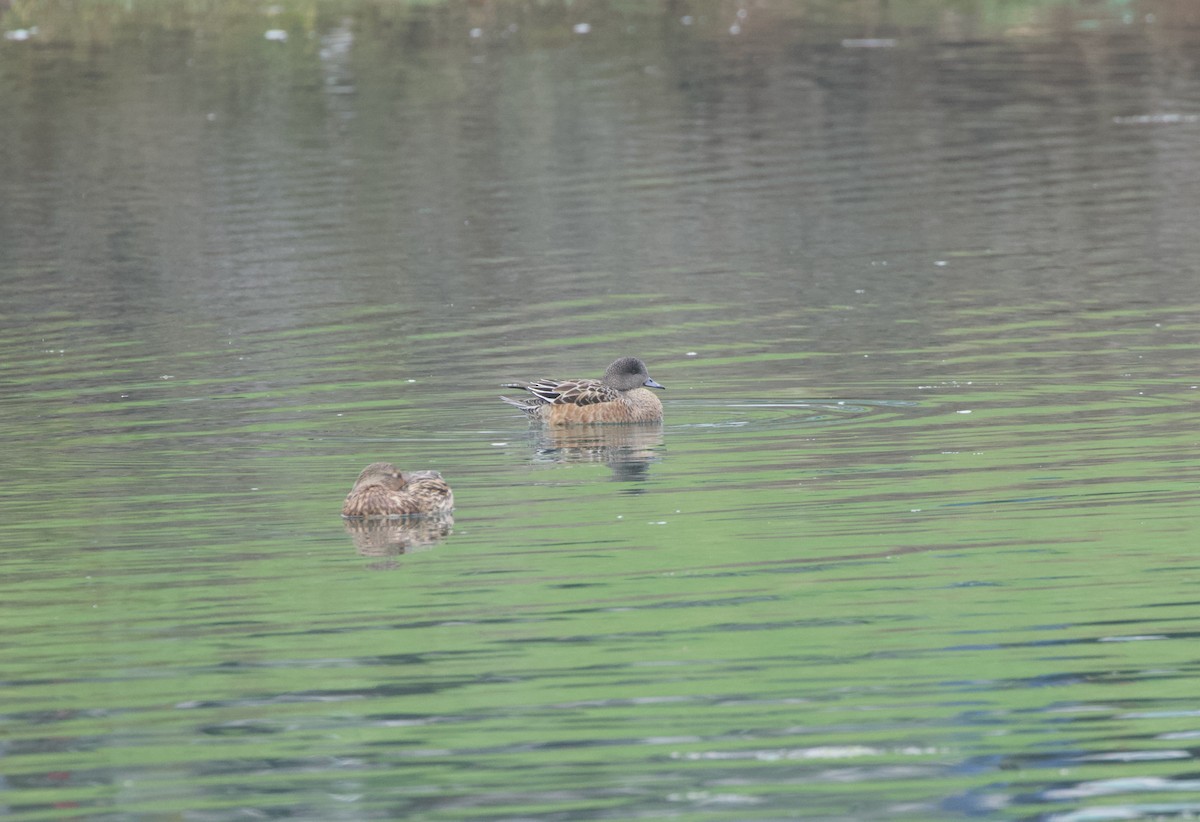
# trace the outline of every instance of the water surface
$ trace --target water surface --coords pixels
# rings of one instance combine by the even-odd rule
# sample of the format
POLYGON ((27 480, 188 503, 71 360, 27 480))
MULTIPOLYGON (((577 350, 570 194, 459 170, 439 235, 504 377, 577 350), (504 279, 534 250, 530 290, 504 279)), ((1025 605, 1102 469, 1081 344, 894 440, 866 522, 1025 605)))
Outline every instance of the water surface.
POLYGON ((832 13, 817 4, 541 7, 328 5, 157 18, 147 12, 36 21, 5 12, 4 29, 38 31, 0 44, 0 403, 3 809, 14 818, 569 820, 630 819, 1184 819, 1200 813, 1195 747, 1200 725, 1195 639, 1198 452, 1200 89, 1194 58, 1200 33, 1187 3, 1093 8, 1072 4, 832 13), (618 355, 639 355, 666 389, 663 426, 538 431, 497 399, 500 383, 542 376, 595 376, 618 355), (337 511, 358 470, 378 459, 443 472, 459 501, 452 525, 347 529, 337 511))

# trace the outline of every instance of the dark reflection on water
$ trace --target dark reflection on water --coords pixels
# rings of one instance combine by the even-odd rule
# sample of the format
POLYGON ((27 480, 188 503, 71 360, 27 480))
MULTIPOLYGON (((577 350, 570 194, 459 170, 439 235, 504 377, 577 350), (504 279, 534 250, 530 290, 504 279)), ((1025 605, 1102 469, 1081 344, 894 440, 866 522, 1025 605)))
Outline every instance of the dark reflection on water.
POLYGON ((560 426, 540 426, 531 428, 530 436, 534 462, 576 464, 597 463, 607 465, 612 471, 611 480, 629 483, 643 482, 649 478, 651 465, 662 460, 664 455, 664 436, 662 424, 648 424, 560 426))
POLYGON ((716 1, 653 4, 373 3, 105 7, 56 18, 53 3, 3 6, 0 48, 0 425, 0 607, 4 614, 0 811, 17 819, 87 818, 536 819, 1171 819, 1198 813, 1195 588, 1200 236, 1194 226, 1200 187, 1200 23, 1193 3, 732 4, 716 1), (668 391, 662 426, 537 429, 495 400, 495 385, 533 373, 584 373, 627 352, 642 356, 668 391), (458 502, 451 520, 338 525, 346 478, 381 456, 447 476, 458 502))
POLYGON ((452 516, 379 521, 343 520, 343 527, 351 538, 359 555, 366 557, 388 557, 431 548, 443 541, 452 531, 454 520, 452 516))

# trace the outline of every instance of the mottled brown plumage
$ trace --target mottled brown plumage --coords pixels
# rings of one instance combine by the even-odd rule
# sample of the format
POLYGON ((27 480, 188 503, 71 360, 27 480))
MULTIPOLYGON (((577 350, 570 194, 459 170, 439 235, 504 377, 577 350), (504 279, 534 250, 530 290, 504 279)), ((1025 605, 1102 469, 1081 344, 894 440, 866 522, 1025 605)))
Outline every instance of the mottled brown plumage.
POLYGON ((378 462, 367 466, 360 474, 344 503, 342 517, 353 518, 378 519, 446 515, 454 508, 453 492, 437 471, 402 472, 390 463, 378 462))
POLYGON ((527 383, 509 383, 502 386, 526 390, 531 396, 516 400, 501 396, 502 400, 520 409, 531 419, 555 425, 579 424, 661 422, 663 416, 662 403, 649 388, 660 389, 665 387, 650 378, 645 365, 641 360, 633 357, 624 357, 610 364, 602 379, 542 379, 527 383))

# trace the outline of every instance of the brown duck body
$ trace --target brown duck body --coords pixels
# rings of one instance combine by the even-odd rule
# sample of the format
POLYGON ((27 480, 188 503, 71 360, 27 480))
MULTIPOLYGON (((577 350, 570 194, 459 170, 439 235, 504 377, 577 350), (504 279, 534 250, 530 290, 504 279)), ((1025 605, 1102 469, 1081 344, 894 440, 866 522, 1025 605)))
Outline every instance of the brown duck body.
POLYGON ((373 463, 362 471, 343 504, 342 517, 360 519, 380 519, 446 515, 454 508, 453 492, 437 471, 402 472, 389 463, 373 463))
POLYGON ((663 408, 661 402, 649 388, 661 389, 665 388, 649 377, 645 365, 639 358, 625 357, 611 364, 602 379, 543 379, 527 383, 509 383, 503 387, 524 389, 531 395, 517 400, 506 397, 500 398, 523 411, 531 419, 554 425, 662 422, 663 408))

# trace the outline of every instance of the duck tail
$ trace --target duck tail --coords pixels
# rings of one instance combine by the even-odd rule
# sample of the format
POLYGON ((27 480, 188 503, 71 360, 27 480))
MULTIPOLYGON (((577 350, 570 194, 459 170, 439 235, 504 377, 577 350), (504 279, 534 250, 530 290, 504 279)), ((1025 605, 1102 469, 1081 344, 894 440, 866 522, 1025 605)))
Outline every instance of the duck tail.
MULTIPOLYGON (((538 403, 531 401, 517 400, 504 396, 500 396, 501 400, 519 409, 525 413, 531 415, 536 413, 538 403)), ((515 385, 507 385, 503 387, 523 387, 515 385)))

